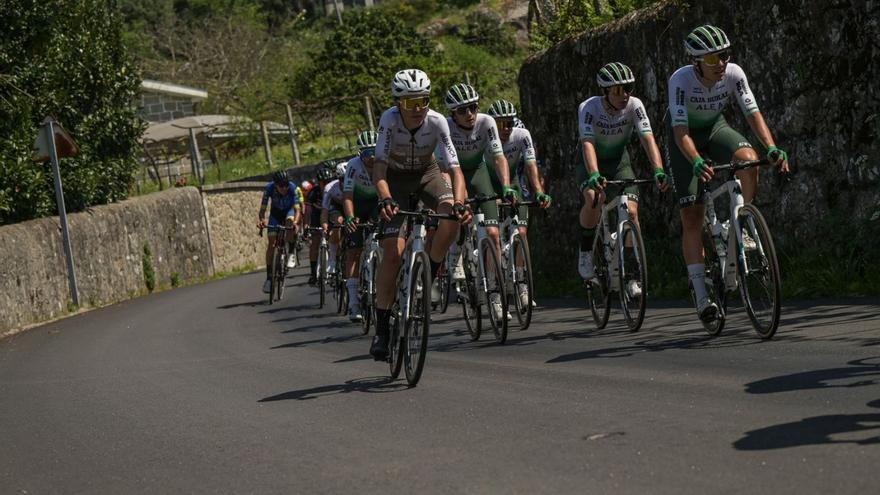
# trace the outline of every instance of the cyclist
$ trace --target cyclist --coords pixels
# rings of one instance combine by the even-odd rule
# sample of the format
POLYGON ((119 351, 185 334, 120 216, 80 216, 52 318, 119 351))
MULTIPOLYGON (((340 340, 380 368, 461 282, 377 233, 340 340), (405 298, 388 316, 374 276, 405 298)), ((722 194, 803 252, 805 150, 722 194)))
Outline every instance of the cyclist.
MULTIPOLYGON (((321 217, 323 201, 323 190, 334 176, 335 171, 328 167, 327 162, 322 162, 317 169, 316 183, 311 189, 306 196, 306 203, 309 219, 309 226, 313 228, 317 228, 321 227, 321 217)), ((313 234, 310 238, 310 248, 309 252, 310 266, 310 276, 307 282, 313 286, 317 283, 318 256, 321 237, 313 234)))
MULTIPOLYGON (((269 226, 276 226, 284 224, 288 227, 295 228, 300 216, 300 205, 298 197, 293 189, 286 171, 282 170, 273 173, 273 180, 267 184, 264 190, 258 215, 259 220, 258 225, 260 229, 269 226), (266 212, 271 200, 271 206, 269 213, 269 224, 265 222, 266 212)), ((271 289, 272 263, 274 252, 274 245, 276 232, 268 231, 268 242, 265 256, 267 276, 263 286, 263 293, 269 293, 271 289)), ((286 240, 289 244, 294 238, 295 230, 286 231, 286 240)))
MULTIPOLYGON (((480 96, 472 86, 460 83, 450 87, 446 94, 445 103, 451 114, 448 120, 452 141, 458 155, 462 172, 470 195, 492 195, 496 193, 487 163, 491 161, 500 186, 499 195, 510 201, 516 201, 516 190, 511 185, 508 165, 495 121, 491 116, 479 112, 480 96)), ((500 249, 500 236, 498 226, 498 206, 493 200, 480 205, 479 210, 483 213, 487 234, 500 249)), ((499 322, 503 316, 501 300, 498 294, 492 294, 496 298, 489 302, 499 322)))
POLYGON ((343 202, 342 181, 344 180, 346 168, 346 162, 341 162, 335 165, 335 172, 336 178, 328 183, 324 188, 322 200, 321 225, 325 232, 329 232, 329 252, 327 274, 335 274, 336 259, 341 238, 341 234, 339 229, 330 229, 330 221, 339 226, 343 221, 343 202))
MULTIPOLYGON (((516 125, 518 121, 514 105, 507 100, 499 99, 492 103, 488 110, 488 115, 495 119, 503 149, 509 167, 510 181, 521 197, 525 198, 527 191, 534 191, 535 200, 545 209, 550 206, 552 198, 544 192, 536 162, 536 157, 531 134, 520 121, 520 128, 516 125), (528 184, 532 185, 527 189, 520 186, 528 184)), ((527 245, 528 208, 523 206, 518 209, 518 231, 527 245)), ((494 190, 497 192, 502 188, 496 170, 489 168, 494 190)), ((524 304, 528 304, 528 290, 527 286, 521 286, 519 296, 524 304)))
MULTIPOLYGON (((379 200, 380 217, 386 221, 381 242, 383 257, 377 273, 376 334, 369 352, 378 360, 384 360, 388 353, 389 311, 395 296, 395 284, 405 244, 401 236, 404 217, 396 216, 400 203, 409 207, 410 196, 417 196, 427 207, 442 213, 454 213, 463 224, 470 220, 470 214, 464 204, 466 192, 455 148, 452 144, 448 124, 441 114, 429 109, 431 86, 430 78, 421 70, 409 69, 396 72, 390 88, 396 103, 382 114, 379 125, 373 176, 379 200), (449 176, 442 174, 434 150, 442 159, 449 176)), ((433 278, 458 230, 455 222, 445 220, 440 223, 428 253, 433 278)))
MULTIPOLYGON (((707 297, 704 275, 705 271, 701 234, 704 217, 704 208, 699 193, 699 181, 709 181, 714 174, 711 161, 720 162, 757 160, 757 152, 746 138, 729 126, 722 112, 731 99, 735 99, 753 132, 767 151, 767 157, 784 172, 788 171, 788 155, 778 148, 750 90, 745 73, 740 66, 729 62, 731 55, 731 42, 720 28, 708 24, 692 30, 683 43, 692 63, 677 70, 669 79, 668 94, 670 119, 667 148, 672 184, 680 210, 682 225, 682 246, 689 279, 695 294, 697 312, 701 320, 712 321, 718 312, 717 305, 707 297)), ((735 172, 741 182, 744 200, 748 203, 755 197, 758 179, 758 167, 735 172)))
POLYGON ((364 242, 364 235, 356 229, 359 223, 374 220, 378 218, 377 194, 371 178, 375 157, 377 133, 373 131, 363 131, 357 138, 358 155, 348 162, 343 188, 344 202, 343 201, 344 222, 348 236, 345 264, 349 302, 348 314, 351 321, 358 322, 362 320, 358 290, 359 261, 364 242))
MULTIPOLYGON (((656 185, 662 192, 668 188, 661 158, 644 105, 639 99, 631 95, 634 88, 635 77, 630 67, 618 62, 605 64, 598 72, 596 79, 603 95, 592 97, 581 103, 578 108, 579 128, 583 166, 576 168, 576 175, 583 201, 579 217, 581 232, 578 267, 579 274, 585 280, 593 279, 592 247, 596 230, 606 198, 621 195, 619 187, 604 187, 606 175, 615 180, 635 178, 627 147, 633 133, 637 133, 653 170, 656 185), (594 208, 594 201, 597 195, 599 200, 594 208)), ((630 186, 623 190, 630 199, 630 217, 638 224, 638 190, 636 186, 630 186)), ((625 288, 633 298, 639 296, 643 288, 634 280, 625 288)))

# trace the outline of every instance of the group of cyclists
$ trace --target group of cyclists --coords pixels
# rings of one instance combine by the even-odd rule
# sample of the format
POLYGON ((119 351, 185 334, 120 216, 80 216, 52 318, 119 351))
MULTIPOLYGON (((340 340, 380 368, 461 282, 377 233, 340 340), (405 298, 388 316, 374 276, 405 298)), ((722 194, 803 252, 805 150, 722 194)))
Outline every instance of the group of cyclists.
MULTIPOLYGON (((527 198, 546 209, 553 201, 543 188, 531 134, 518 118, 515 106, 506 100, 493 101, 484 114, 480 110, 480 95, 472 85, 461 83, 447 89, 444 100, 447 116, 431 109, 431 79, 418 68, 398 71, 390 82, 394 105, 381 115, 377 132, 363 131, 357 138, 357 155, 346 163, 325 162, 318 167, 315 183, 292 184, 285 172, 277 172, 265 190, 259 215, 260 227, 284 224, 320 227, 329 236, 331 270, 341 243, 347 242, 343 264, 352 322, 362 318, 358 296, 358 261, 364 237, 357 234, 359 224, 377 224, 382 256, 376 275, 375 323, 377 329, 369 351, 376 360, 385 360, 389 351, 389 321, 405 240, 405 216, 397 214, 403 208, 426 208, 448 217, 438 221, 427 249, 433 281, 441 268, 448 268, 454 278, 463 278, 460 255, 445 267, 447 256, 461 229, 479 211, 488 236, 499 246, 499 209, 496 201, 485 201, 471 208, 468 198, 494 196, 510 205, 527 198), (268 223, 265 218, 269 201, 271 206, 268 223)), ((631 186, 619 190, 606 181, 636 178, 627 148, 633 134, 637 135, 649 161, 656 187, 663 192, 671 186, 680 209, 683 253, 699 319, 713 320, 720 308, 706 290, 702 233, 705 212, 699 187, 714 176, 714 163, 757 160, 758 152, 747 139, 728 124, 721 112, 734 99, 772 164, 787 172, 789 156, 777 146, 758 108, 742 68, 731 62, 731 42, 720 28, 706 24, 691 31, 683 42, 690 61, 669 78, 665 157, 661 155, 644 103, 633 95, 635 76, 628 66, 619 62, 605 64, 596 75, 600 93, 579 104, 577 115, 582 163, 576 164, 573 178, 581 193, 578 273, 586 282, 595 276, 592 250, 604 199, 627 194, 630 217, 638 224, 638 190, 631 186)), ((752 201, 757 191, 758 168, 736 171, 746 204, 752 201)), ((316 283, 320 236, 311 236, 309 283, 316 283)), ((519 234, 526 236, 528 208, 519 208, 519 234)), ((633 280, 621 289, 635 296, 646 289, 633 280)), ((489 309, 504 319, 499 301, 491 300, 489 309)), ((267 265, 271 265, 274 242, 268 242, 267 265)), ((288 242, 294 242, 296 232, 287 230, 288 242)), ((743 238, 744 249, 749 249, 749 239, 743 238)), ((438 298, 435 282, 431 298, 438 298)), ((293 255, 288 266, 296 264, 293 255)))

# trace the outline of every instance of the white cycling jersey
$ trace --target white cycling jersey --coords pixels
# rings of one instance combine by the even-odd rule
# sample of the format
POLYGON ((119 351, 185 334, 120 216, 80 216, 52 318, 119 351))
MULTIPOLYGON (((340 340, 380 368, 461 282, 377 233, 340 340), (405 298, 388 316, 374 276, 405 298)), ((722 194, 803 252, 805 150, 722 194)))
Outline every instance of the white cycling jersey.
POLYGON ((521 165, 529 161, 537 160, 535 150, 530 132, 524 128, 513 128, 507 141, 502 143, 503 151, 505 155, 512 172, 519 172, 521 165))
POLYGON ((422 172, 439 159, 447 168, 459 166, 459 160, 451 141, 449 127, 444 116, 433 110, 429 110, 424 122, 418 129, 411 131, 406 128, 397 107, 392 107, 384 112, 380 118, 375 160, 385 162, 390 170, 408 172, 422 172))
POLYGON ((592 141, 596 151, 597 158, 616 158, 622 155, 634 132, 644 135, 652 134, 652 129, 644 106, 640 99, 631 96, 623 110, 615 115, 608 113, 603 102, 605 96, 594 96, 579 104, 578 112, 580 141, 592 141))
POLYGON ((347 170, 344 182, 343 193, 352 193, 354 201, 376 201, 378 197, 376 189, 371 179, 371 175, 363 161, 358 155, 349 161, 347 165, 347 170))
POLYGON ((712 126, 722 112, 730 99, 731 95, 735 97, 744 115, 748 115, 760 111, 753 95, 750 91, 746 77, 741 67, 732 63, 728 63, 723 78, 713 86, 708 88, 701 82, 694 66, 690 65, 680 68, 670 77, 668 91, 669 109, 673 126, 687 126, 694 129, 702 129, 712 126))
POLYGON ((494 157, 503 153, 503 148, 499 136, 495 120, 487 114, 479 113, 473 128, 469 130, 460 128, 451 117, 446 120, 451 133, 451 139, 456 151, 461 168, 468 170, 473 170, 479 167, 482 163, 491 161, 494 157))
POLYGON ((338 179, 334 179, 325 186, 323 193, 322 208, 326 210, 342 210, 343 196, 342 185, 338 179))

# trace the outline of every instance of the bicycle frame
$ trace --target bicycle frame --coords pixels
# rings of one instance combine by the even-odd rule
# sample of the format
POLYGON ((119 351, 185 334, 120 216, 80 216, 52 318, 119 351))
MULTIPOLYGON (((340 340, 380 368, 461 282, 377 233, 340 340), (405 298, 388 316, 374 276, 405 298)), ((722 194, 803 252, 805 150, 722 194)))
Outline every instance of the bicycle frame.
POLYGON ((620 251, 618 243, 622 235, 624 223, 631 218, 629 212, 629 204, 630 200, 628 195, 623 191, 620 195, 608 203, 603 207, 599 222, 598 227, 602 229, 604 242, 603 245, 604 250, 603 255, 607 262, 610 269, 609 275, 609 288, 613 291, 620 291, 619 277, 620 263, 620 251), (617 211, 617 225, 615 230, 612 234, 609 224, 608 216, 615 210, 617 211))

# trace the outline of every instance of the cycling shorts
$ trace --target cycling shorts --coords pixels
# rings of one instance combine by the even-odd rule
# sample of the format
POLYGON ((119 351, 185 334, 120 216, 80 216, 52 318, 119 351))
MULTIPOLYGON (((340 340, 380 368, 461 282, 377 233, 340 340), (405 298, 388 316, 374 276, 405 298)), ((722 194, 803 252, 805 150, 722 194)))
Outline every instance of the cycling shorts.
MULTIPOLYGON (((386 178, 392 199, 397 202, 400 208, 406 210, 417 206, 411 200, 422 201, 425 207, 436 211, 441 204, 452 204, 454 197, 452 187, 447 175, 442 173, 436 163, 432 163, 424 171, 412 172, 403 172, 388 169, 386 178)), ((382 237, 392 237, 401 235, 401 228, 406 217, 399 215, 385 223, 382 233, 382 237)))
MULTIPOLYGON (((490 168, 489 171, 494 193, 503 198, 503 187, 494 170, 494 168, 490 168)), ((525 206, 519 206, 517 210, 518 226, 528 226, 529 208, 525 206)), ((517 176, 511 176, 510 178, 511 186, 517 193, 518 198, 525 200, 520 181, 517 176)))
MULTIPOLYGON (((462 169, 469 197, 473 197, 478 195, 491 196, 497 192, 493 186, 487 164, 484 164, 475 169, 469 170, 462 169)), ((484 220, 486 225, 497 225, 499 216, 496 201, 487 201, 479 206, 478 211, 484 214, 484 220)))
MULTIPOLYGON (((689 129, 688 133, 701 156, 717 163, 729 163, 737 150, 744 148, 752 148, 751 143, 737 131, 731 128, 723 116, 719 116, 712 126, 702 129, 689 129)), ((667 131, 666 162, 671 172, 669 176, 675 195, 677 203, 681 208, 703 203, 699 188, 699 180, 693 173, 693 163, 687 159, 676 144, 671 124, 671 118, 667 115, 667 131)))
MULTIPOLYGON (((614 180, 635 179, 635 174, 631 164, 628 151, 625 148, 623 152, 619 157, 605 158, 598 159, 598 166, 600 174, 608 180, 614 180)), ((584 166, 582 165, 576 167, 576 181, 581 192, 587 189, 588 175, 584 166)), ((607 202, 621 195, 621 186, 614 185, 610 185, 605 188, 605 201, 607 202)), ((638 201, 638 187, 635 185, 630 185, 623 190, 631 201, 638 201)))

